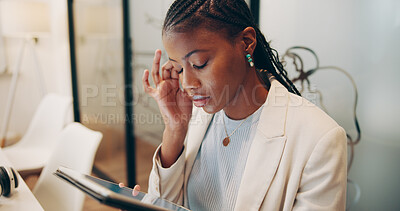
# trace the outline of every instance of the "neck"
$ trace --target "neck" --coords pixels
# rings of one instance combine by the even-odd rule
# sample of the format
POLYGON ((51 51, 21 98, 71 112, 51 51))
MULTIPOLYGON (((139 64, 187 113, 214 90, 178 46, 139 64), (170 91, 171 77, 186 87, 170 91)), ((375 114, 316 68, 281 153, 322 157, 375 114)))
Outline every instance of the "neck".
POLYGON ((263 86, 265 86, 258 76, 257 77, 256 70, 252 67, 249 71, 248 77, 245 78, 242 83, 239 87, 233 100, 229 102, 227 106, 224 107, 224 111, 228 117, 234 120, 239 120, 244 119, 252 114, 265 103, 268 94, 268 90, 263 86))

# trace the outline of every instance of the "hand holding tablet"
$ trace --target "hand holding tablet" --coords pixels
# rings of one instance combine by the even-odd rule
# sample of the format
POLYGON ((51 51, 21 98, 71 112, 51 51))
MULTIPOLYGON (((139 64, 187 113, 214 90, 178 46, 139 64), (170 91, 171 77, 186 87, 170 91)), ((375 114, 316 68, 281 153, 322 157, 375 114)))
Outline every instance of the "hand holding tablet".
MULTIPOLYGON (((132 194, 133 196, 137 196, 138 195, 140 190, 140 186, 139 185, 135 185, 133 189, 132 194)), ((120 188, 125 187, 124 183, 120 183, 118 184, 120 188)))

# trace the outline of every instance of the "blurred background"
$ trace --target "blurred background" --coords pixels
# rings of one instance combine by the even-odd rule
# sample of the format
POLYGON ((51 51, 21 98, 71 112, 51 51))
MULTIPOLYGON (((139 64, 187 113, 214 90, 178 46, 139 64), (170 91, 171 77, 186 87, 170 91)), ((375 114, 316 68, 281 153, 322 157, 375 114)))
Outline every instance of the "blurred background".
MULTIPOLYGON (((400 194, 400 164, 400 132, 397 128, 400 124, 400 101, 397 92, 400 88, 400 63, 398 50, 400 46, 400 2, 395 0, 354 0, 348 1, 310 0, 306 1, 290 0, 278 1, 266 0, 260 2, 260 27, 273 47, 277 49, 282 55, 291 46, 306 46, 314 50, 318 55, 320 62, 320 66, 337 66, 347 71, 353 77, 358 89, 358 99, 357 114, 362 133, 360 142, 354 148, 354 160, 349 173, 349 178, 360 186, 361 193, 359 201, 351 210, 400 210, 400 202, 397 198, 400 194)), ((356 136, 353 114, 354 98, 354 90, 350 80, 342 73, 332 70, 323 70, 314 73, 310 79, 316 89, 320 89, 329 114, 345 128, 349 135, 356 136)), ((315 61, 306 56, 305 63, 309 69, 315 65, 315 61)), ((349 189, 349 196, 354 198, 353 190, 349 189)))
MULTIPOLYGON (((44 84, 47 92, 74 97, 75 105, 74 110, 79 112, 80 122, 89 128, 103 132, 103 138, 97 152, 93 172, 118 182, 128 183, 127 151, 133 153, 135 181, 147 190, 147 179, 151 166, 151 160, 155 147, 160 144, 164 127, 156 102, 143 92, 141 81, 143 70, 150 67, 155 49, 162 49, 165 55, 161 40, 161 29, 163 18, 172 0, 27 0, 0 0, 0 116, 1 122, 9 116, 7 131, 1 135, 6 137, 6 145, 13 145, 23 136, 41 99, 44 84), (14 95, 12 110, 6 109, 15 68, 19 68, 19 76, 14 95), (131 84, 126 83, 127 60, 131 68, 131 84), (128 59, 124 38, 127 34, 130 40, 128 59), (126 100, 126 91, 132 90, 132 103, 126 100), (21 47, 28 39, 29 43, 25 49, 21 47), (127 103, 133 110, 127 113, 127 103), (123 14, 123 7, 129 12, 123 14), (126 143, 134 143, 127 148, 126 143)), ((359 189, 349 186, 348 192, 349 210, 400 210, 400 202, 397 198, 400 194, 400 132, 397 128, 400 124, 400 101, 397 92, 400 88, 400 54, 400 0, 338 0, 283 0, 279 1, 265 0, 251 0, 253 14, 259 13, 259 25, 266 38, 284 59, 290 78, 298 76, 289 58, 283 57, 292 46, 302 46, 312 49, 318 57, 320 66, 334 66, 345 70, 355 82, 358 93, 357 116, 361 130, 361 140, 354 148, 354 160, 348 176, 359 189)), ((342 126, 351 137, 356 137, 358 133, 354 121, 355 90, 348 76, 332 69, 317 71, 308 77, 311 89, 319 91, 302 94, 321 107, 322 97, 324 109, 342 126)), ((315 57, 307 51, 299 52, 303 59, 305 70, 311 70, 316 64, 315 57)), ((87 199, 84 210, 98 209, 98 203, 87 199)), ((295 84, 301 88, 301 83, 295 84)))

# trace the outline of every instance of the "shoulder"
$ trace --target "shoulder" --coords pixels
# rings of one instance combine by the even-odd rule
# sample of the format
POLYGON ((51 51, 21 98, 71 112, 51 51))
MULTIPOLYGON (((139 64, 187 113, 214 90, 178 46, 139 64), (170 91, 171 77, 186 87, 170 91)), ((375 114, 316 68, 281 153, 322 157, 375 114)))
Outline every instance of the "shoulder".
POLYGON ((346 133, 340 125, 326 113, 315 105, 303 97, 292 94, 289 94, 289 104, 287 112, 286 127, 287 144, 289 149, 296 150, 300 150, 310 155, 317 145, 321 145, 330 146, 332 151, 334 147, 343 148, 346 146, 346 133))
POLYGON ((299 130, 304 131, 301 133, 312 133, 314 136, 319 137, 333 129, 340 127, 337 122, 333 119, 326 113, 314 104, 302 97, 291 93, 289 95, 289 101, 287 113, 287 124, 286 126, 288 131, 293 130, 299 130))

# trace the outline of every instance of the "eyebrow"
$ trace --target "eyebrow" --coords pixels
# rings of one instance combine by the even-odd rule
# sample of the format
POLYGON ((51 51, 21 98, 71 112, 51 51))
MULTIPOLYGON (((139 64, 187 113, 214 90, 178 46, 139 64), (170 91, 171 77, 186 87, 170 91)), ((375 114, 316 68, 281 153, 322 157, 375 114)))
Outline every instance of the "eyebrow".
MULTIPOLYGON (((190 57, 192 54, 200 52, 205 52, 208 50, 195 49, 197 50, 194 50, 185 55, 182 59, 184 60, 190 57)), ((169 57, 169 60, 176 62, 178 62, 176 60, 172 59, 169 57)))

